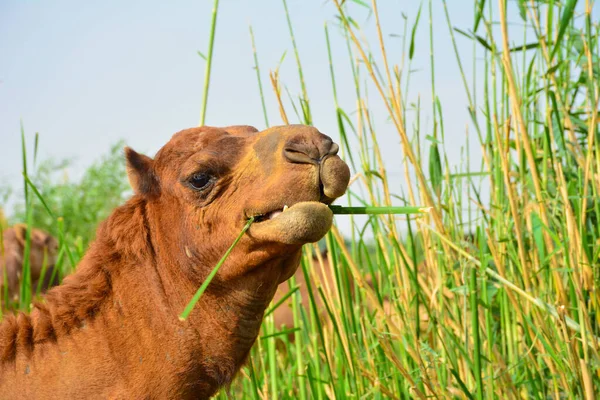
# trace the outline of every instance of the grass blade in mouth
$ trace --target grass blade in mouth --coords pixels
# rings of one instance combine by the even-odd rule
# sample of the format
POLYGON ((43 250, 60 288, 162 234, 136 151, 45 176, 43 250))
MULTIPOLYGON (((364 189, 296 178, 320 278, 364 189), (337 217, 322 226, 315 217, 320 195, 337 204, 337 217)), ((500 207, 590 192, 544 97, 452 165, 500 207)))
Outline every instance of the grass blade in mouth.
POLYGON ((185 309, 179 317, 179 321, 185 321, 204 292, 214 277, 229 255, 233 249, 254 221, 254 216, 248 219, 246 224, 240 233, 232 244, 207 277, 195 294, 192 299, 187 305, 185 309))
POLYGON ((428 213, 431 209, 431 207, 412 206, 404 207, 376 207, 372 206, 354 207, 346 207, 342 206, 332 205, 330 208, 334 214, 350 215, 351 214, 370 214, 374 215, 379 214, 411 214, 428 213))

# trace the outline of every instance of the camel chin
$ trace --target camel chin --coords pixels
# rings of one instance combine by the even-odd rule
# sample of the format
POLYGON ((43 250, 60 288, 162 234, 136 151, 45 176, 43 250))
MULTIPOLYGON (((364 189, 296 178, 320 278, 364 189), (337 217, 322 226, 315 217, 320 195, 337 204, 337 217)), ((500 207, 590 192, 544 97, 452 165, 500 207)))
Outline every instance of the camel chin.
POLYGON ((253 224, 250 229, 250 235, 260 240, 278 242, 291 245, 301 245, 307 243, 317 242, 326 234, 331 227, 333 219, 333 214, 330 208, 326 204, 314 201, 307 201, 294 204, 283 211, 272 213, 270 217, 253 224))

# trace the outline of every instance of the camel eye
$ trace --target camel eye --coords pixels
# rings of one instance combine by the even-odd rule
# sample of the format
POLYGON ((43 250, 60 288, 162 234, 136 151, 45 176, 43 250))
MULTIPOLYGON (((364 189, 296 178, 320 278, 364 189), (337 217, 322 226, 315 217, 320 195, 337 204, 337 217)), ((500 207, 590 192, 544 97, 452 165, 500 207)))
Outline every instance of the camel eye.
POLYGON ((206 188, 213 180, 211 176, 207 174, 203 173, 197 173, 193 175, 192 175, 190 179, 189 178, 189 183, 192 188, 196 190, 202 190, 206 188))

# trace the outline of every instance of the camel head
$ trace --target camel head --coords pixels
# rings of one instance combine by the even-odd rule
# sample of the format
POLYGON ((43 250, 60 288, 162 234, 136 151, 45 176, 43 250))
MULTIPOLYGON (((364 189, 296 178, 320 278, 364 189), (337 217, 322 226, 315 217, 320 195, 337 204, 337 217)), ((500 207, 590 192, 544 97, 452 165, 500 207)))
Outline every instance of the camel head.
MULTIPOLYGON (((56 262, 58 251, 58 241, 50 234, 42 230, 35 228, 31 230, 30 237, 31 242, 30 247, 30 266, 32 275, 32 279, 38 279, 41 273, 42 267, 45 263, 47 267, 52 267, 56 262)), ((5 245, 13 240, 13 245, 19 254, 23 254, 26 244, 27 226, 23 224, 17 224, 11 229, 6 229, 5 245)))
POLYGON ((250 217, 254 217, 255 221, 228 258, 214 281, 229 287, 236 282, 247 287, 262 287, 272 296, 277 285, 290 277, 297 268, 302 245, 322 238, 331 227, 333 215, 328 205, 345 193, 349 180, 349 168, 337 155, 339 147, 327 136, 312 127, 299 125, 272 127, 261 132, 250 126, 236 126, 225 128, 198 127, 178 132, 152 159, 127 148, 126 153, 129 179, 135 192, 147 200, 149 224, 158 256, 174 259, 187 277, 200 282, 210 271, 238 235, 250 217))
MULTIPOLYGON (((12 227, 4 230, 2 243, 3 247, 0 251, 0 275, 6 274, 9 296, 12 300, 17 300, 20 288, 26 243, 27 226, 23 224, 17 224, 12 227)), ((57 260, 58 250, 58 243, 56 239, 48 233, 39 229, 33 228, 30 233, 30 250, 29 254, 32 289, 35 292, 39 280, 42 279, 41 291, 44 291, 50 287, 56 285, 58 279, 50 282, 54 266, 57 260)), ((2 286, 3 276, 0 276, 0 287, 2 286)))

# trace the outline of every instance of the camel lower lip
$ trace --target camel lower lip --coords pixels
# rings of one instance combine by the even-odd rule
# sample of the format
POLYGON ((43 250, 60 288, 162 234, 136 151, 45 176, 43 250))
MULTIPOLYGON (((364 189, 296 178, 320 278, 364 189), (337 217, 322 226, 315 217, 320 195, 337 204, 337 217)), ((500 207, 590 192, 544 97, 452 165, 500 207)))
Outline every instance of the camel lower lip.
POLYGON ((319 202, 299 202, 285 209, 276 210, 262 215, 250 229, 249 234, 254 237, 263 240, 279 242, 290 244, 301 244, 318 241, 325 235, 331 226, 333 215, 331 211, 327 205, 319 202))

